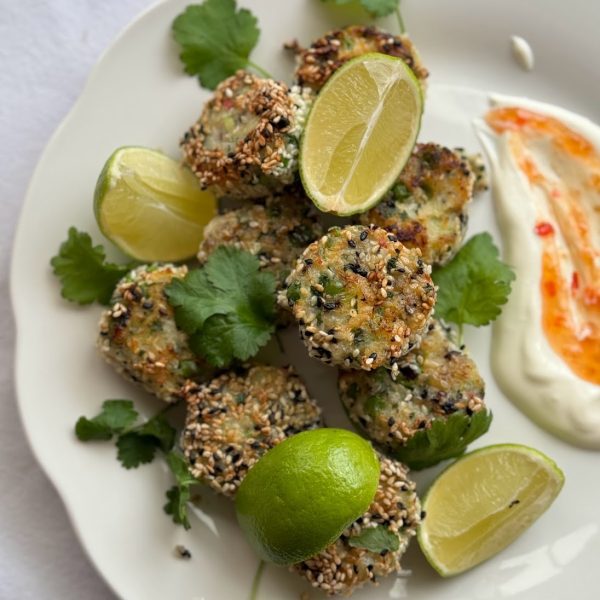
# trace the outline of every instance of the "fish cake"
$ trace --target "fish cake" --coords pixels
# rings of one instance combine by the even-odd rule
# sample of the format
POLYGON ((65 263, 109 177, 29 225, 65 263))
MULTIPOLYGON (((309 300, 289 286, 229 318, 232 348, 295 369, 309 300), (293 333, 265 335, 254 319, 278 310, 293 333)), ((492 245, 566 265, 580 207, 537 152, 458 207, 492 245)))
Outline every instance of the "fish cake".
POLYGON ((435 304, 436 292, 431 277, 431 267, 424 262, 418 249, 409 249, 403 246, 393 234, 374 226, 348 226, 344 228, 333 227, 319 240, 311 244, 304 252, 286 281, 287 289, 280 292, 278 298, 280 305, 290 308, 299 325, 301 336, 310 354, 328 364, 341 366, 345 368, 371 370, 381 367, 395 370, 398 360, 420 342, 421 335, 426 329, 435 304))
POLYGON ((391 232, 408 248, 420 248, 424 261, 432 265, 444 265, 455 255, 463 241, 468 221, 468 210, 473 194, 476 178, 468 161, 461 153, 432 143, 417 145, 397 181, 376 206, 359 216, 359 222, 366 225, 374 224, 391 232))

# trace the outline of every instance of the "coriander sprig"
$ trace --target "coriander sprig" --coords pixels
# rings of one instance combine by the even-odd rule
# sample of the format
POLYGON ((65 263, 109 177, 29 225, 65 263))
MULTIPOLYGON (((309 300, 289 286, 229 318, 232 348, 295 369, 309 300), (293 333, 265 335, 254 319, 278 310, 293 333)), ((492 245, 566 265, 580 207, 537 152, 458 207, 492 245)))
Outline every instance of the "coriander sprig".
POLYGON ((256 17, 247 9, 237 9, 236 0, 205 0, 202 4, 190 5, 173 21, 172 30, 174 38, 181 47, 180 57, 186 73, 198 76, 201 86, 214 90, 221 81, 232 75, 238 70, 250 67, 265 77, 272 78, 268 72, 248 58, 259 40, 260 31, 256 17))
POLYGON ((67 300, 81 304, 89 304, 95 301, 104 304, 108 304, 117 283, 123 277, 134 267, 136 263, 130 263, 123 265, 114 264, 106 261, 104 248, 100 245, 93 246, 91 238, 87 233, 79 231, 74 227, 68 229, 68 239, 61 244, 58 254, 51 259, 50 263, 53 268, 54 273, 61 281, 61 295, 67 300))
POLYGON ((214 366, 225 367, 231 364, 235 359, 246 360, 256 354, 260 348, 266 344, 275 330, 275 297, 276 279, 271 273, 260 271, 260 264, 257 258, 249 253, 232 247, 221 246, 212 253, 203 268, 191 271, 182 279, 176 279, 164 289, 170 304, 174 307, 176 325, 189 335, 190 347, 214 366))
POLYGON ((129 469, 152 462, 158 449, 163 453, 176 482, 166 493, 168 502, 164 507, 165 512, 171 516, 174 523, 181 525, 186 529, 190 528, 187 510, 191 495, 190 486, 200 483, 189 472, 184 457, 173 449, 178 432, 170 425, 166 418, 166 413, 176 406, 176 402, 167 406, 143 423, 139 423, 140 416, 131 400, 106 400, 102 405, 100 413, 91 419, 81 416, 75 425, 75 434, 80 441, 110 440, 116 437, 117 458, 124 468, 129 469))
POLYGON ((475 235, 462 247, 450 263, 434 271, 432 277, 438 288, 437 301, 435 307, 435 316, 458 326, 459 338, 462 342, 463 324, 471 324, 477 326, 486 325, 498 317, 504 305, 508 300, 515 274, 511 267, 500 260, 498 248, 494 244, 488 232, 475 235))

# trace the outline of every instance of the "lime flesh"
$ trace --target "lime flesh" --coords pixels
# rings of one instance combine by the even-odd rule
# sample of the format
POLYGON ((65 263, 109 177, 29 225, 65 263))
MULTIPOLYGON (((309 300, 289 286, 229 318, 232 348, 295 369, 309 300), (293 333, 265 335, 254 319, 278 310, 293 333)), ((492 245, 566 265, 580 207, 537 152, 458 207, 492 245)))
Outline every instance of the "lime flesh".
POLYGON ((411 69, 401 59, 376 53, 364 55, 350 61, 337 71, 320 92, 309 114, 301 143, 300 156, 301 177, 306 192, 320 210, 344 216, 366 211, 376 203, 393 184, 411 154, 419 130, 423 105, 421 88, 411 69))
POLYGON ((293 564, 313 556, 338 538, 345 528, 366 511, 375 496, 379 479, 379 461, 370 444, 358 435, 346 430, 325 428, 301 433, 285 440, 266 454, 251 468, 236 494, 236 509, 238 520, 251 544, 263 559, 280 564, 293 564))
POLYGON ((554 462, 539 451, 521 445, 501 444, 480 449, 466 455, 454 463, 435 480, 421 504, 427 515, 418 532, 419 543, 429 562, 443 576, 455 575, 471 568, 495 555, 515 540, 551 505, 563 486, 564 475, 554 462))
POLYGON ((102 232, 126 254, 143 262, 184 260, 191 257, 197 252, 202 236, 204 227, 216 213, 216 202, 212 194, 201 190, 194 175, 175 161, 160 152, 140 147, 124 147, 116 150, 107 161, 99 177, 96 187, 94 201, 95 216, 102 232))

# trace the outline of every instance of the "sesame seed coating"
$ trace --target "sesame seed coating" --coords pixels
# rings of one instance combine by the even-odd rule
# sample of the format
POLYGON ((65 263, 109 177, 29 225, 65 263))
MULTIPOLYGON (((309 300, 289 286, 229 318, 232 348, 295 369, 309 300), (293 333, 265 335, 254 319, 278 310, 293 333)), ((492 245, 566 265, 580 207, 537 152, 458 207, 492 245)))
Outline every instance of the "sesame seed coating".
POLYGON ((382 457, 380 481, 374 500, 367 512, 348 527, 339 539, 317 555, 303 562, 292 566, 291 570, 303 576, 316 588, 323 590, 329 595, 345 594, 349 595, 368 582, 377 584, 379 578, 401 571, 400 560, 416 530, 421 518, 420 503, 415 491, 415 484, 407 477, 407 468, 396 461, 382 457), (397 551, 374 552, 363 548, 351 546, 348 541, 353 537, 359 535, 367 529, 375 526, 383 526, 390 532, 397 535, 400 543, 397 551))
POLYGON ((396 380, 391 377, 395 374, 382 369, 368 374, 357 371, 340 371, 338 384, 340 397, 350 419, 359 429, 382 448, 392 453, 413 437, 417 431, 430 428, 433 420, 445 420, 450 415, 460 411, 469 415, 484 409, 484 383, 473 360, 453 342, 448 331, 435 318, 430 324, 419 347, 406 355, 397 363, 396 380))
POLYGON ((456 254, 463 240, 468 221, 468 207, 472 198, 476 178, 468 161, 458 152, 433 143, 417 145, 394 186, 388 191, 379 204, 358 218, 362 224, 374 224, 391 232, 407 247, 421 249, 423 260, 433 265, 444 265, 456 254))
POLYGON ((322 235, 322 227, 317 221, 312 203, 298 191, 294 190, 268 197, 264 205, 250 203, 212 219, 205 228, 198 256, 199 262, 204 263, 208 257, 218 246, 227 245, 246 251, 258 257, 262 269, 272 272, 277 279, 279 284, 283 283, 299 256, 307 245, 322 235))
POLYGON ((260 197, 293 182, 298 164, 298 143, 311 100, 311 90, 295 87, 291 89, 284 83, 258 77, 244 71, 239 71, 219 85, 210 101, 206 104, 199 119, 184 136, 181 142, 184 160, 198 178, 202 188, 212 188, 218 196, 224 195, 249 198, 260 197))
POLYGON ((187 405, 186 422, 181 441, 182 448, 192 474, 223 495, 233 497, 249 469, 270 449, 288 437, 303 431, 322 426, 320 408, 309 396, 303 383, 291 368, 282 368, 270 366, 254 366, 239 373, 228 372, 202 386, 191 382, 184 388, 187 405))
POLYGON ((428 75, 428 71, 423 65, 414 45, 407 35, 394 36, 372 26, 360 26, 355 25, 332 31, 313 42, 309 48, 304 49, 295 44, 291 44, 287 47, 297 52, 296 80, 300 86, 308 86, 316 91, 320 90, 334 72, 350 59, 369 53, 376 52, 400 58, 409 66, 423 85, 428 75))
POLYGON ((164 293, 165 286, 175 278, 183 278, 187 273, 187 267, 168 265, 141 266, 135 269, 119 282, 113 295, 111 308, 103 312, 100 322, 97 345, 104 359, 126 378, 140 384, 148 391, 166 402, 174 402, 181 398, 181 390, 186 380, 191 378, 202 380, 212 377, 214 370, 194 355, 189 347, 186 334, 176 327, 173 310, 164 293))
POLYGON ((299 324, 301 336, 311 355, 328 364, 340 365, 346 368, 372 370, 383 366, 391 369, 400 358, 420 342, 421 333, 425 331, 432 313, 436 294, 430 274, 431 268, 421 259, 419 250, 407 249, 389 232, 377 227, 349 226, 344 228, 334 227, 318 241, 311 244, 304 252, 286 281, 287 289, 279 292, 278 299, 281 306, 288 306, 299 324))

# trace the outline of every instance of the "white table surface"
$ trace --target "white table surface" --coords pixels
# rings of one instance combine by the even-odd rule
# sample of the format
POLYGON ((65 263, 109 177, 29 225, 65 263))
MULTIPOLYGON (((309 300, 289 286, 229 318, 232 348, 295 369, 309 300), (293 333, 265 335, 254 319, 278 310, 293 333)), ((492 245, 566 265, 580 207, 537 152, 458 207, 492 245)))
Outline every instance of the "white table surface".
POLYGON ((28 182, 38 159, 50 136, 68 112, 81 91, 89 71, 120 30, 141 11, 152 4, 154 0, 0 0, 0 600, 7 600, 107 600, 115 597, 88 561, 74 533, 58 495, 35 461, 25 439, 15 400, 13 366, 15 333, 9 298, 9 271, 12 240, 28 182))

